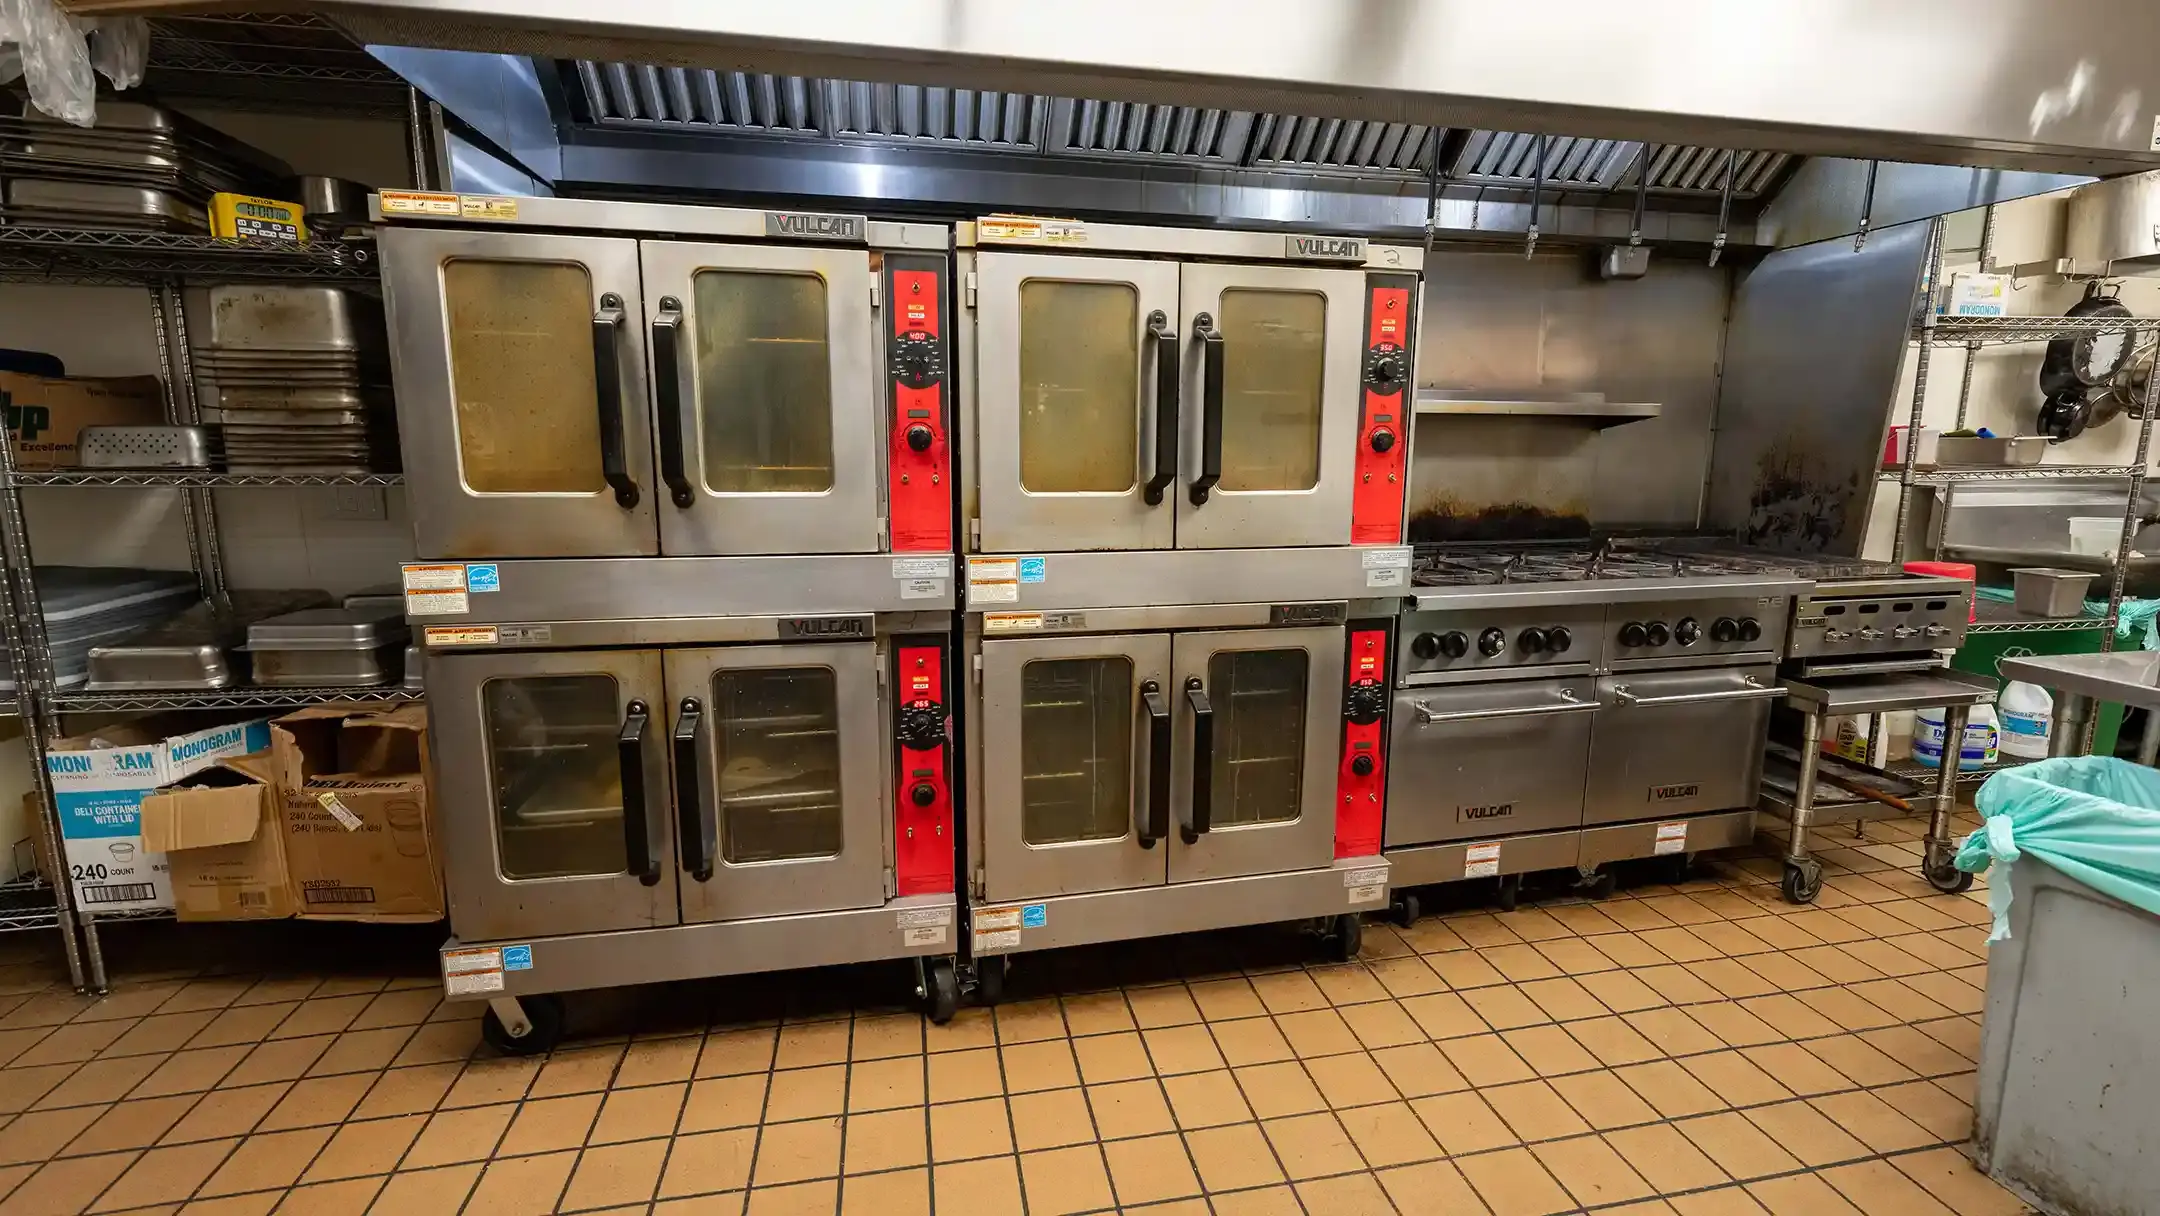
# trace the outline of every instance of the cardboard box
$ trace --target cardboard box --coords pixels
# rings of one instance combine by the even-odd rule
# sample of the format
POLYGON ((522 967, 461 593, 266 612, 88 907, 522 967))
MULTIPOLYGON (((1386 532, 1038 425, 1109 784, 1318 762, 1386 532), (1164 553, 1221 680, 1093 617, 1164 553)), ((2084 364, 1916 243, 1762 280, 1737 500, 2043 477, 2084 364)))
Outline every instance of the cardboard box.
POLYGON ((219 762, 144 797, 139 811, 144 848, 165 855, 178 919, 185 921, 252 920, 293 917, 299 908, 290 882, 271 752, 264 751, 219 762))
POLYGON ((78 907, 89 912, 174 907, 167 859, 144 846, 139 809, 146 794, 223 760, 262 750, 270 744, 269 724, 262 718, 176 733, 174 718, 152 717, 100 727, 94 734, 56 740, 50 745, 46 762, 59 816, 66 866, 78 907))
POLYGON ((29 470, 69 469, 79 464, 78 439, 82 427, 96 425, 158 425, 166 421, 160 380, 154 376, 118 378, 46 378, 0 371, 0 397, 18 468, 29 470))
POLYGON ((327 705, 300 710, 271 723, 272 751, 280 797, 288 866, 303 919, 432 922, 446 915, 438 850, 433 838, 428 781, 425 706, 410 704, 388 709, 363 705, 327 705))

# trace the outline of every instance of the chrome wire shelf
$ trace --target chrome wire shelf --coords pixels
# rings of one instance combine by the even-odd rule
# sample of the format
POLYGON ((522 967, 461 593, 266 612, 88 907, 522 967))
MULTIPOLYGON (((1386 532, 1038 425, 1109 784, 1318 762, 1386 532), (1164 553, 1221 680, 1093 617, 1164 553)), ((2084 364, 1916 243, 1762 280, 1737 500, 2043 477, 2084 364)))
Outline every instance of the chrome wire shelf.
POLYGON ((105 911, 86 909, 79 911, 77 917, 79 921, 111 922, 116 921, 168 920, 177 917, 173 908, 137 908, 105 911))
POLYGON ((2160 318, 2117 317, 1935 316, 1928 322, 1914 327, 1912 334, 1913 341, 1928 341, 1936 345, 1995 345, 2052 341, 2058 338, 2089 334, 2160 328, 2160 318))
POLYGON ((307 486, 345 486, 386 487, 404 484, 402 473, 334 474, 240 474, 209 472, 177 472, 98 470, 67 470, 50 472, 16 472, 15 483, 27 487, 77 487, 96 486, 190 488, 229 488, 307 486))
POLYGON ((64 229, 0 226, 0 280, 19 282, 54 282, 99 285, 136 285, 175 278, 208 277, 242 281, 340 280, 372 281, 376 276, 374 247, 366 242, 315 241, 293 244, 274 244, 177 233, 64 229))
POLYGON ((52 928, 57 925, 59 916, 54 889, 40 879, 32 877, 0 883, 0 933, 52 928))
MULTIPOLYGON (((1888 764, 1884 771, 1918 785, 1925 791, 1932 791, 1939 782, 1939 772, 1935 765, 1908 757, 1888 764)), ((2033 761, 2003 756, 1994 764, 1978 769, 1971 770, 1959 769, 1955 782, 1960 791, 1976 787, 1995 774, 2033 761)))
POLYGON ((1975 607, 1978 619, 1968 625, 1967 634, 2021 633, 2032 632, 2077 632, 2111 628, 2113 623, 2107 615, 2050 618, 2034 617, 2019 613, 2012 605, 1981 598, 1975 607))
MULTIPOLYGON (((1936 485, 2047 480, 2127 478, 2137 471, 2131 466, 2065 465, 2034 465, 2028 466, 1972 468, 1942 468, 1930 470, 1915 470, 1912 482, 1917 485, 1936 485)), ((1883 476, 1894 480, 1900 477, 1899 470, 1883 470, 1883 476)))
POLYGON ((149 711, 175 709, 238 709, 295 707, 334 702, 397 703, 423 699, 422 691, 397 687, 336 688, 269 688, 237 687, 217 690, 184 690, 98 693, 94 692, 55 693, 50 700, 53 710, 63 713, 149 711))

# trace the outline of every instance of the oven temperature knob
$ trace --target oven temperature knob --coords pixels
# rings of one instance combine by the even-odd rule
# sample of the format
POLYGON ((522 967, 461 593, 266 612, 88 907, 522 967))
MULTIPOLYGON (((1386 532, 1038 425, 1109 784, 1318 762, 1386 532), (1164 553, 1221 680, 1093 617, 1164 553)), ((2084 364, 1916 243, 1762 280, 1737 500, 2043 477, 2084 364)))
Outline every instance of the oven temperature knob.
POLYGON ((1652 621, 1645 626, 1646 643, 1652 646, 1665 646, 1671 639, 1670 629, 1662 622, 1652 621))
POLYGON ((926 425, 918 423, 908 427, 904 433, 907 446, 914 452, 925 452, 931 447, 934 437, 932 429, 926 425))
POLYGON ((1491 627, 1482 631, 1478 639, 1478 649, 1482 655, 1489 657, 1498 655, 1504 649, 1506 640, 1504 631, 1497 627, 1491 627))
POLYGON ((1556 626, 1546 630, 1546 642, 1548 651, 1553 654, 1561 654, 1570 649, 1572 642, 1572 633, 1565 626, 1556 626))
POLYGON ((1387 698, 1386 691, 1380 681, 1372 679, 1355 681, 1347 688, 1345 698, 1345 716, 1350 722, 1360 725, 1368 725, 1380 720, 1386 709, 1387 698))
POLYGON ((1402 348, 1392 343, 1383 343, 1372 348, 1368 354, 1365 372, 1366 383, 1376 392, 1386 395, 1399 391, 1407 379, 1407 367, 1402 348))
POLYGON ((1759 640, 1762 635, 1762 627, 1755 618, 1743 618, 1738 625, 1738 638, 1744 642, 1753 642, 1759 640))
POLYGON ((1376 766, 1375 762, 1372 756, 1368 754, 1359 754, 1352 759, 1350 767, 1354 776, 1363 777, 1371 775, 1376 766))
POLYGON ((1412 640, 1410 649, 1414 657, 1420 660, 1429 661, 1437 657, 1441 652, 1442 644, 1440 636, 1429 632, 1417 634, 1412 640))
POLYGON ((1674 639, 1684 646, 1691 646, 1701 639, 1701 627, 1694 618, 1683 618, 1674 626, 1674 639))
POLYGON ((1469 647, 1469 638, 1461 631, 1451 631, 1439 637, 1438 644, 1440 652, 1450 658, 1461 658, 1467 654, 1469 647))
POLYGON ((1526 655, 1536 654, 1546 650, 1548 643, 1547 633, 1543 630, 1535 627, 1521 631, 1517 636, 1517 645, 1519 650, 1526 655))
POLYGON ((1732 618, 1728 617, 1720 617, 1711 625, 1711 636, 1714 641, 1720 643, 1730 643, 1738 637, 1739 631, 1738 623, 1732 618))
POLYGON ((1638 647, 1645 644, 1647 637, 1646 628, 1639 622, 1628 622, 1622 626, 1619 632, 1619 640, 1623 646, 1632 647, 1638 647))
POLYGON ((910 801, 917 807, 928 807, 936 801, 937 793, 935 786, 928 782, 918 782, 910 788, 910 801))
POLYGON ((898 716, 897 735, 900 744, 912 750, 927 750, 941 746, 945 740, 945 711, 942 705, 933 701, 911 703, 900 708, 898 716))
POLYGON ((1395 446, 1396 438, 1395 433, 1384 427, 1376 427, 1369 436, 1369 442, 1372 449, 1375 453, 1384 454, 1388 452, 1395 446))

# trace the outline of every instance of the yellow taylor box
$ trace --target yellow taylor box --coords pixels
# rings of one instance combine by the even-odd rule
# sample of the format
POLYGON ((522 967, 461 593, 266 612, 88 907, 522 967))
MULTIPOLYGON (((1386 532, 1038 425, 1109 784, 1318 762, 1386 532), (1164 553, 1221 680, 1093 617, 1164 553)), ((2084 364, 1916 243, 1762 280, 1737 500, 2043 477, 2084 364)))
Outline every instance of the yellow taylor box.
POLYGON ((301 206, 296 203, 231 193, 219 193, 212 196, 209 213, 211 231, 213 236, 251 240, 295 242, 308 240, 301 206))

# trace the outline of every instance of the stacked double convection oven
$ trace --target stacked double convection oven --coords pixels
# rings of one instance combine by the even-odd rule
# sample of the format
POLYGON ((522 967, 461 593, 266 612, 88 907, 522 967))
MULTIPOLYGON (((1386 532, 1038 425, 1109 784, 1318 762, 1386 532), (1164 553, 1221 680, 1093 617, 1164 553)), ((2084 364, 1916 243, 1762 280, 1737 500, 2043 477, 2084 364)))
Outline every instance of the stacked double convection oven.
POLYGON ((995 216, 958 228, 956 263, 964 300, 959 337, 964 606, 957 694, 969 743, 963 884, 971 894, 970 943, 978 983, 993 997, 1008 954, 1260 922, 1303 920, 1324 924, 1335 951, 1355 953, 1360 912, 1385 906, 1389 869, 1381 854, 1390 635, 1411 562, 1402 539, 1421 251, 1332 236, 1152 228, 995 216))
POLYGON ((383 194, 376 202, 417 561, 404 570, 408 614, 425 646, 434 763, 453 937, 441 954, 449 994, 491 1001, 490 1036, 514 1050, 543 1050, 560 1032, 562 991, 873 960, 912 959, 932 1013, 948 1017, 957 998, 953 761, 945 707, 953 674, 953 446, 948 428, 951 227, 831 215, 589 201, 383 194))

